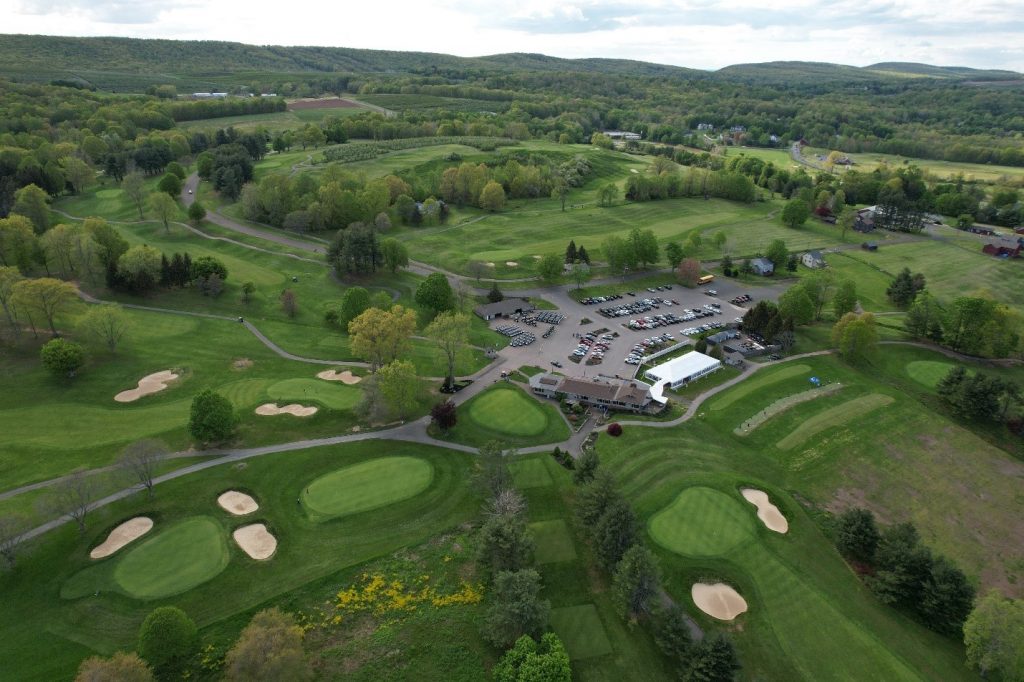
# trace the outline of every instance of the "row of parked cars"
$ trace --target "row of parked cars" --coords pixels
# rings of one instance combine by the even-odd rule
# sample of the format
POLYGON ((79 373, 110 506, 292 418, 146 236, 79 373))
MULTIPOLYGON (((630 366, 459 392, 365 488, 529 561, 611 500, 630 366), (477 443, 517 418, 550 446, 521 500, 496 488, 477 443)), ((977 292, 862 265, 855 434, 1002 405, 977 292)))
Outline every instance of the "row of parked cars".
MULTIPOLYGON (((592 305, 620 300, 625 296, 635 297, 637 294, 633 291, 629 291, 624 294, 613 294, 604 296, 588 297, 581 300, 580 302, 585 305, 592 305)), ((663 286, 651 287, 647 288, 647 292, 654 293, 672 290, 672 285, 664 285, 663 286)))
POLYGON ((577 347, 572 353, 573 356, 583 359, 589 352, 594 360, 603 360, 604 354, 609 349, 614 336, 609 333, 599 335, 595 332, 589 332, 580 338, 577 347))
POLYGON ((643 358, 646 354, 660 345, 673 343, 675 339, 673 335, 667 332, 659 336, 647 338, 637 343, 625 359, 626 364, 637 365, 641 363, 643 358))
POLYGON ((658 298, 645 298, 632 302, 598 309, 599 313, 608 318, 624 317, 643 313, 658 309, 662 306, 669 306, 678 305, 678 301, 658 298))
POLYGON ((702 333, 718 329, 726 328, 726 323, 722 322, 710 322, 694 327, 685 328, 681 330, 681 333, 687 336, 696 336, 702 333))
POLYGON ((746 303, 752 301, 752 297, 748 294, 742 294, 733 298, 729 302, 733 304, 738 306, 742 306, 746 303))

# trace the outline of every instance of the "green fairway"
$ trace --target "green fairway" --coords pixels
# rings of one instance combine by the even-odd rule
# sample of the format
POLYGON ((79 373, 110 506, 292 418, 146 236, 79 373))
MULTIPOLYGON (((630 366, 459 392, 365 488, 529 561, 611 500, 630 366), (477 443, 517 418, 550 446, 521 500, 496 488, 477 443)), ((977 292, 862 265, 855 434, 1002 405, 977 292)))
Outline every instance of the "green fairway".
POLYGON ((414 457, 383 457, 341 469, 315 479, 302 490, 301 499, 313 518, 318 521, 363 512, 392 504, 417 495, 429 487, 433 476, 433 468, 428 461, 414 457))
POLYGON ((906 372, 913 379, 923 385, 931 389, 935 389, 941 379, 945 377, 955 364, 950 362, 922 360, 910 362, 906 366, 906 372))
POLYGON ((691 487, 680 493, 673 503, 652 517, 649 526, 650 535, 662 546, 671 551, 690 556, 712 556, 724 554, 749 541, 755 537, 755 528, 751 514, 739 501, 722 492, 706 487, 691 487))
MULTIPOLYGON (((452 441, 478 447, 492 441, 501 441, 507 446, 524 446, 563 442, 569 437, 570 431, 553 403, 540 402, 512 383, 501 383, 490 387, 460 406, 458 424, 442 437, 452 441)), ((530 473, 523 473, 525 484, 544 484, 535 481, 530 473)), ((535 465, 523 464, 527 469, 535 465)), ((538 471, 535 475, 542 476, 538 471)))
POLYGON ((363 392, 357 385, 350 386, 344 385, 339 382, 328 382, 318 379, 295 378, 285 380, 275 383, 267 388, 267 393, 271 398, 281 401, 315 401, 328 408, 338 410, 349 410, 361 401, 363 392))
POLYGON ((806 443, 809 439, 822 432, 832 428, 845 425, 880 408, 892 403, 895 399, 888 395, 873 393, 858 397, 826 410, 804 421, 775 445, 781 450, 790 450, 806 443))
POLYGON ((710 409, 714 411, 724 410, 747 397, 763 390, 768 386, 802 375, 809 375, 811 368, 805 364, 799 364, 787 363, 781 367, 761 370, 753 377, 742 382, 728 391, 711 401, 710 409))
POLYGON ((156 599, 184 592, 213 578, 227 566, 229 556, 225 532, 217 522, 207 517, 195 517, 181 522, 143 542, 123 556, 114 572, 114 579, 128 595, 141 599, 156 599))
POLYGON ((520 489, 547 486, 553 483, 551 476, 544 461, 536 458, 514 460, 509 463, 508 467, 512 475, 516 487, 520 489))
POLYGON ((584 605, 558 608, 552 610, 550 618, 552 628, 562 641, 572 661, 606 655, 613 651, 597 610, 593 604, 584 605))
POLYGON ((544 564, 574 560, 577 556, 570 532, 564 520, 556 520, 535 522, 529 525, 530 532, 534 540, 536 561, 540 564, 544 564))

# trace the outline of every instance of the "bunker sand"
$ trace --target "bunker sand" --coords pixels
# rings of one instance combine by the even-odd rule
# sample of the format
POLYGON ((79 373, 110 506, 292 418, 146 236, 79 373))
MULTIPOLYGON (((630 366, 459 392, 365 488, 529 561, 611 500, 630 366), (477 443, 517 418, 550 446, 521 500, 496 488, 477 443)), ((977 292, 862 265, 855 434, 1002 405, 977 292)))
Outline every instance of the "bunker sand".
POLYGON ((350 370, 346 370, 339 372, 336 370, 326 370, 316 374, 317 378, 328 381, 339 381, 347 385, 351 385, 359 383, 361 381, 361 377, 355 376, 350 370))
POLYGON ((126 390, 119 393, 114 397, 115 401, 124 403, 127 402, 132 402, 142 397, 164 390, 169 382, 178 378, 178 375, 169 370, 159 372, 148 375, 139 380, 137 388, 126 390))
POLYGON ((263 523, 257 523, 244 526, 237 529, 232 534, 235 541, 244 552, 254 560, 267 560, 276 552, 277 540, 267 529, 263 523))
POLYGON ((119 525, 112 530, 105 541, 90 551, 90 558, 99 559, 107 557, 148 532, 153 528, 154 522, 149 517, 135 517, 119 525))
POLYGON ((232 514, 240 516, 249 514, 259 509, 259 504, 249 495, 238 491, 230 490, 223 493, 217 498, 217 502, 220 507, 232 514))
POLYGON ((771 503, 768 495, 764 492, 756 489, 744 488, 741 493, 745 499, 757 508, 757 515, 767 528, 775 532, 784 534, 788 532, 788 521, 773 503, 771 503))
POLYGON ((273 416, 283 414, 289 414, 298 417, 308 417, 313 415, 318 411, 318 407, 312 406, 307 407, 297 404, 291 404, 280 407, 273 403, 267 403, 255 408, 255 414, 262 416, 273 416))
POLYGON ((748 607, 746 602, 738 592, 730 586, 723 583, 708 584, 704 583, 695 583, 691 589, 691 595, 694 602, 700 610, 717 619, 727 621, 732 621, 739 615, 747 611, 748 607))

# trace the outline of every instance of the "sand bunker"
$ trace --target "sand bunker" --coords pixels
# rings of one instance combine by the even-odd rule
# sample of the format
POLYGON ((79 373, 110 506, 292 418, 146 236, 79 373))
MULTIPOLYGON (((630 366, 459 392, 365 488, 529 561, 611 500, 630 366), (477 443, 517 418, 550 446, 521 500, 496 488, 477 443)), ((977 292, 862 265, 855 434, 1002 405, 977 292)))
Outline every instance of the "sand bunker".
POLYGON ((719 620, 731 621, 741 614, 747 611, 748 607, 746 602, 738 592, 730 586, 723 583, 708 584, 704 583, 696 583, 692 586, 691 595, 694 603, 705 613, 719 620))
POLYGON ((247 369, 253 366, 254 362, 250 359, 246 358, 240 358, 233 361, 232 365, 234 369, 238 370, 242 370, 247 369))
POLYGON ((264 524, 258 523, 237 528, 233 533, 233 538, 242 550, 252 558, 256 560, 265 560, 271 557, 276 550, 277 544, 276 538, 269 532, 264 524))
POLYGON ((351 385, 359 383, 362 378, 355 375, 349 370, 345 370, 340 372, 336 370, 327 370, 319 373, 316 376, 321 379, 329 381, 340 381, 347 385, 351 385))
POLYGON ((255 408, 255 414, 262 416, 273 416, 283 414, 289 414, 298 417, 307 417, 311 416, 317 412, 318 408, 314 406, 307 407, 297 404, 291 404, 280 407, 273 403, 267 403, 255 408))
POLYGON ((137 388, 120 392, 113 398, 118 402, 131 402, 147 395, 161 391, 167 388, 167 383, 178 378, 178 375, 169 370, 165 370, 157 373, 151 374, 139 380, 137 388))
POLYGON ((518 267, 519 263, 515 261, 506 261, 505 264, 508 267, 518 267))
POLYGON ((250 495, 237 491, 226 491, 217 498, 217 502, 220 507, 232 514, 239 516, 249 514, 257 510, 259 506, 255 500, 250 495))
POLYGON ((111 531, 106 540, 100 545, 91 550, 90 555, 91 559, 100 559, 111 555, 123 547, 145 534, 153 528, 154 522, 149 517, 135 517, 119 525, 111 531))
POLYGON ((782 514, 774 504, 770 502, 768 495, 764 492, 756 489, 745 488, 740 491, 746 500, 757 507, 758 510, 757 515, 767 528, 773 531, 784 534, 788 532, 788 521, 782 514))

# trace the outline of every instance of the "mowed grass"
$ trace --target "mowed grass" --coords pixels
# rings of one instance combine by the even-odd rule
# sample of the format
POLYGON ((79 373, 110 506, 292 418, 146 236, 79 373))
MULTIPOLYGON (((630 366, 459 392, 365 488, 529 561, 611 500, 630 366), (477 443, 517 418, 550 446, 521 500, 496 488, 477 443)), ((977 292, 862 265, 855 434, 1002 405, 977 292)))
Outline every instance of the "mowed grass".
POLYGON ((652 517, 649 524, 649 532, 656 542, 670 551, 689 556, 714 556, 724 554, 747 542, 755 537, 755 528, 749 511, 729 495, 708 487, 696 486, 683 490, 670 505, 652 517))
POLYGON ((362 400, 363 392, 358 385, 344 385, 339 382, 328 382, 320 379, 294 378, 274 383, 267 388, 267 394, 272 398, 279 401, 313 401, 331 409, 342 410, 348 410, 354 407, 362 400))
POLYGON ((790 450, 804 444, 819 433, 838 426, 847 424, 892 403, 896 399, 891 396, 877 393, 870 393, 845 402, 830 408, 807 419, 775 445, 781 450, 790 450))
POLYGON ((761 391, 769 385, 777 383, 796 377, 805 375, 810 376, 811 367, 805 364, 786 363, 780 367, 766 370, 761 370, 751 378, 732 388, 713 400, 710 405, 710 409, 716 411, 725 410, 748 396, 761 391))
POLYGON ((341 469, 313 480, 302 492, 301 499, 313 519, 322 520, 363 512, 392 504, 419 494, 430 485, 433 475, 433 469, 430 463, 423 459, 412 457, 383 457, 341 469))
POLYGON ((575 560, 577 556, 570 531, 564 520, 559 519, 548 521, 542 521, 529 524, 529 529, 535 544, 535 556, 537 563, 542 564, 575 560))
POLYGON ((517 488, 530 488, 548 486, 552 484, 553 480, 544 461, 531 457, 510 462, 508 467, 513 477, 513 482, 517 488))
MULTIPOLYGON (((886 165, 891 169, 896 169, 910 165, 916 165, 924 171, 933 174, 941 179, 946 179, 961 172, 967 181, 993 182, 1003 182, 1024 176, 1024 168, 1020 167, 925 159, 878 153, 843 153, 856 162, 852 169, 862 172, 869 172, 882 165, 886 165)), ((828 154, 827 150, 805 148, 804 155, 810 157, 816 154, 828 154)))
POLYGON ((552 609, 550 617, 551 627, 564 644, 571 660, 580 660, 610 654, 612 649, 598 612, 593 604, 588 604, 552 609))
POLYGON ((940 381, 945 377, 955 365, 951 362, 928 360, 918 360, 907 363, 906 368, 907 374, 913 379, 924 386, 931 389, 935 389, 940 381))
POLYGON ((459 408, 457 425, 443 436, 448 440, 478 447, 490 441, 500 441, 509 446, 523 446, 563 442, 571 433, 553 404, 541 403, 513 384, 496 384, 468 401, 459 408))

